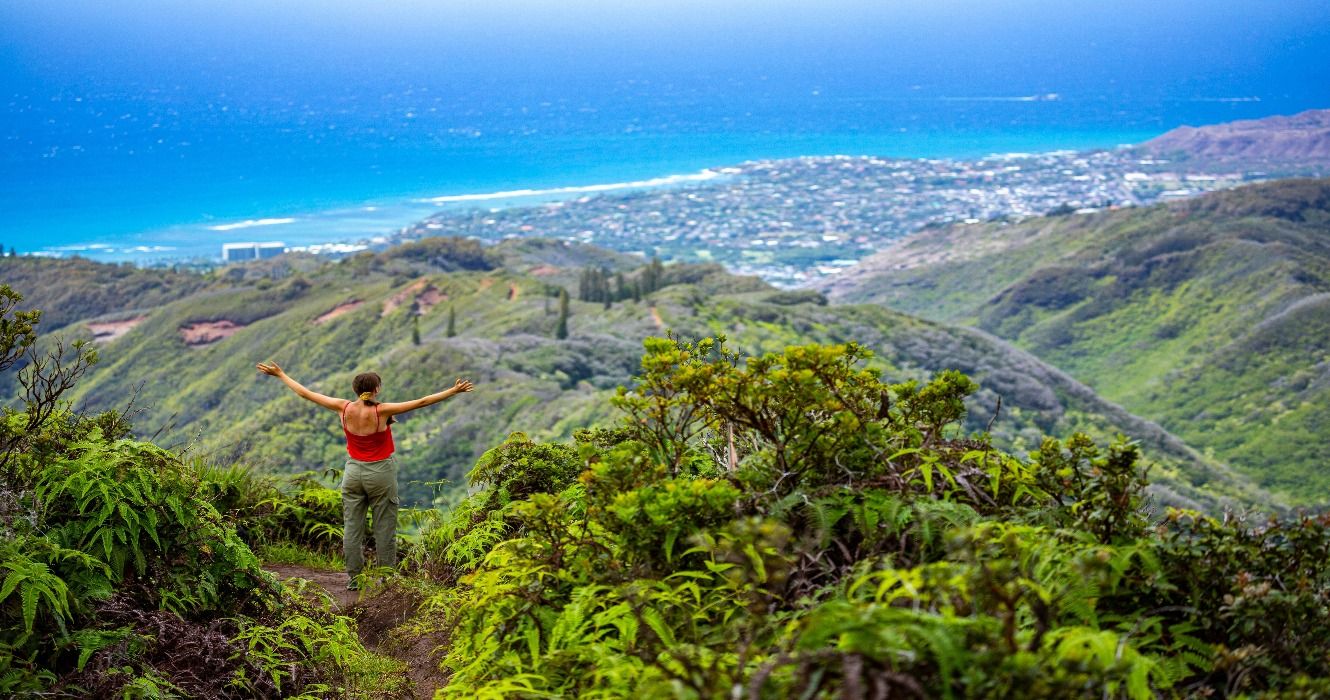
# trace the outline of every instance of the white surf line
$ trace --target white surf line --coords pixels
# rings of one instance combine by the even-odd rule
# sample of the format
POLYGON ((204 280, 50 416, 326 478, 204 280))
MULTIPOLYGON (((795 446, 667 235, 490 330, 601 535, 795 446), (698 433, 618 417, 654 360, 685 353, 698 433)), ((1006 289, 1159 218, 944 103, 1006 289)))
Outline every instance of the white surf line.
POLYGON ((541 189, 524 189, 485 193, 449 195, 413 200, 421 203, 440 204, 461 202, 506 199, 563 194, 597 193, 624 189, 651 188, 687 182, 697 182, 710 180, 723 175, 720 171, 707 169, 697 173, 684 175, 673 175, 643 180, 580 186, 571 186, 541 189))
POLYGON ((284 218, 272 218, 252 219, 239 222, 211 226, 207 227, 210 231, 227 231, 255 227, 294 223, 297 219, 292 217, 284 218))

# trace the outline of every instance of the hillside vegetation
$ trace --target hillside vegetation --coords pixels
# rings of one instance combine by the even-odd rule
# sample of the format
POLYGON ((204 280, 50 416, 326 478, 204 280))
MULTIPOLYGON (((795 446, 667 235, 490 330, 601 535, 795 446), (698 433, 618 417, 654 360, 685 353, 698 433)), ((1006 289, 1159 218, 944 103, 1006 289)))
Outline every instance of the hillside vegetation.
POLYGON ((857 342, 877 353, 872 366, 903 382, 952 368, 972 375, 981 387, 967 399, 967 431, 990 430, 998 444, 1022 452, 1037 449, 1043 435, 1081 430, 1105 440, 1120 432, 1140 440, 1149 459, 1157 461, 1155 491, 1165 502, 1213 510, 1224 502, 1271 505, 1275 501, 1215 461, 1200 456, 1159 428, 1097 398, 1093 392, 1029 355, 972 331, 939 325, 873 306, 828 306, 818 294, 780 292, 753 278, 735 277, 714 266, 668 266, 642 301, 569 300, 568 338, 558 339, 560 289, 572 290, 587 268, 611 267, 635 286, 651 268, 597 249, 537 241, 516 242, 492 248, 453 239, 434 239, 310 268, 269 266, 226 273, 199 293, 156 308, 129 331, 99 348, 103 360, 70 395, 88 410, 124 409, 132 402, 140 434, 215 461, 246 464, 267 473, 290 474, 339 467, 345 454, 337 418, 255 375, 254 361, 276 359, 293 377, 325 393, 344 396, 355 373, 375 369, 385 376, 385 399, 404 399, 436 391, 461 375, 478 383, 477 392, 435 408, 409 414, 393 429, 403 457, 403 494, 415 504, 459 487, 466 469, 488 448, 516 429, 540 439, 568 439, 576 429, 605 420, 615 388, 629 383, 639 362, 643 339, 670 331, 684 338, 724 335, 745 352, 774 352, 792 344, 857 342))
POLYGON ((80 258, 10 257, 0 259, 1 280, 15 289, 27 290, 24 307, 41 309, 43 327, 49 331, 57 330, 75 321, 99 318, 127 318, 202 290, 224 279, 211 280, 201 275, 164 269, 143 269, 130 264, 104 264, 80 258))
POLYGON ((122 413, 80 414, 61 409, 61 399, 101 359, 86 345, 45 345, 36 337, 37 318, 6 305, 0 312, 0 373, 18 368, 22 393, 0 427, 0 693, 66 697, 191 697, 682 698, 1146 698, 1208 695, 1313 698, 1330 691, 1329 516, 1247 521, 1175 509, 1150 513, 1138 446, 1121 438, 1104 447, 1083 434, 1043 439, 1027 460, 1001 451, 962 425, 975 383, 956 370, 922 381, 884 382, 871 353, 857 343, 792 345, 770 353, 742 356, 723 341, 649 338, 631 384, 614 390, 606 422, 577 430, 573 441, 539 442, 519 432, 486 450, 467 475, 471 493, 447 510, 412 511, 401 571, 371 569, 354 615, 382 609, 390 621, 376 632, 387 652, 422 648, 417 669, 365 650, 358 621, 329 612, 329 601, 297 579, 281 586, 259 568, 260 557, 325 561, 338 538, 338 494, 310 474, 281 478, 194 459, 125 437, 130 427, 122 413))
POLYGON ((972 325, 1012 342, 1078 378, 1112 401, 1159 423, 1194 446, 1274 489, 1304 502, 1330 501, 1330 354, 1330 180, 1294 180, 1251 186, 1167 206, 1040 219, 1013 225, 989 224, 923 232, 866 261, 825 290, 835 300, 878 303, 936 320, 972 325))
MULTIPOLYGON (((236 499, 235 485, 249 481, 243 472, 221 469, 130 438, 126 417, 114 411, 83 415, 63 408, 63 396, 97 361, 96 352, 82 345, 48 348, 38 340, 39 316, 14 310, 19 296, 0 284, 0 372, 19 375, 19 406, 0 410, 0 695, 7 697, 123 698, 400 697, 407 686, 399 663, 366 651, 351 620, 331 613, 328 599, 298 586, 283 586, 261 568, 259 558, 239 533, 227 503, 236 499)), ((267 533, 291 532, 290 508, 246 508, 256 528, 248 539, 256 544, 267 533)))

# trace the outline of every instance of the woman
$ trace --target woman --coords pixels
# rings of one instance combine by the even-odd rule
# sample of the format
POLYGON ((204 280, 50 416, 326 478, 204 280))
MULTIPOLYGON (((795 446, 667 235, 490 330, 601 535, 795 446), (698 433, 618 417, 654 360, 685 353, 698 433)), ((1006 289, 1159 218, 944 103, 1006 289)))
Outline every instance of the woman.
POLYGON ((257 368, 265 374, 277 377, 298 395, 320 406, 340 413, 349 456, 346 462, 341 486, 344 522, 344 557, 349 578, 348 589, 357 590, 356 577, 364 567, 363 548, 367 508, 372 512, 377 562, 379 566, 396 566, 396 525, 399 500, 397 490, 397 465, 393 457, 394 447, 390 426, 394 416, 443 401, 457 394, 473 391, 474 384, 458 378, 452 388, 411 401, 396 403, 379 403, 375 400, 382 388, 380 377, 372 372, 359 374, 353 380, 353 390, 359 395, 356 400, 337 399, 312 391, 288 376, 274 362, 258 363, 257 368))

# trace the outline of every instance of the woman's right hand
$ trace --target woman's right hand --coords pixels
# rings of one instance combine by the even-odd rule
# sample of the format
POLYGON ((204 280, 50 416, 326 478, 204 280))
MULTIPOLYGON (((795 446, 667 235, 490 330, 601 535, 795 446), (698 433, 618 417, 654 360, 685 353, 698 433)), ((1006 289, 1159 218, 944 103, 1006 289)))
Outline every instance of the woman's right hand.
POLYGON ((283 370, 274 362, 270 361, 266 363, 261 362, 256 365, 257 369, 263 373, 271 376, 280 377, 284 374, 283 370))
POLYGON ((455 393, 464 393, 472 391, 475 385, 470 381, 458 378, 453 388, 455 393))

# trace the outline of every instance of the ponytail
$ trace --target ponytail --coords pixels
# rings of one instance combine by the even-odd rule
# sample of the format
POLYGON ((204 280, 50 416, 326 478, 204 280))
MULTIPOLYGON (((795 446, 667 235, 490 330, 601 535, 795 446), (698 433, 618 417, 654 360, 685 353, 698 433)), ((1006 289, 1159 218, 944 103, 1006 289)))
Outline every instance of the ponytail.
POLYGON ((357 375, 353 380, 353 390, 358 396, 359 400, 369 405, 375 393, 381 386, 381 380, 378 373, 368 372, 357 375))

